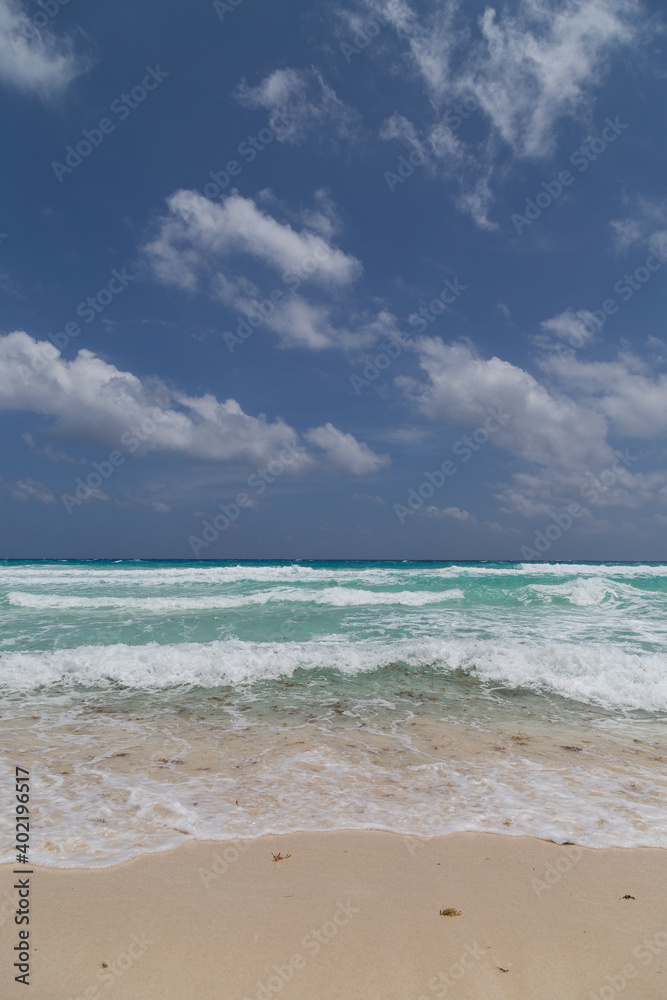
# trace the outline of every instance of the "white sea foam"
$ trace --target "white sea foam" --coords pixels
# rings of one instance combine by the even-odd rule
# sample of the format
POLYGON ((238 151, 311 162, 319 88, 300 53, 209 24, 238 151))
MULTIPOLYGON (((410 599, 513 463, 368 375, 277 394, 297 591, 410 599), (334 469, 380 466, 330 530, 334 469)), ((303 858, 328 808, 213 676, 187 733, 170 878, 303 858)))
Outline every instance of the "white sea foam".
POLYGON ((245 594, 186 597, 137 597, 109 594, 93 597, 47 594, 12 591, 7 594, 8 602, 14 606, 44 610, 101 609, 105 608, 154 612, 193 611, 243 607, 249 605, 262 605, 273 602, 290 603, 310 603, 339 607, 373 605, 402 605, 415 607, 464 598, 463 590, 452 588, 436 592, 418 591, 384 592, 338 587, 329 587, 317 590, 310 589, 280 588, 245 594))
MULTIPOLYGON (((667 845, 663 776, 649 764, 659 753, 660 718, 627 717, 628 710, 667 713, 666 566, 541 564, 475 565, 147 565, 140 563, 111 565, 0 565, 0 614, 5 628, 0 659, 1 728, 8 768, 29 745, 36 761, 33 789, 41 811, 33 842, 35 860, 42 864, 104 866, 149 850, 163 850, 189 837, 219 839, 305 829, 376 828, 421 835, 477 830, 575 840, 593 846, 667 845), (625 760, 564 753, 557 760, 499 757, 488 737, 497 720, 510 721, 512 734, 534 724, 549 733, 550 745, 588 742, 591 724, 613 733, 632 726, 625 760), (431 760, 432 741, 414 743, 419 725, 436 725, 443 717, 466 720, 462 732, 488 732, 472 753, 468 743, 431 760), (312 747, 289 754, 282 721, 317 732, 312 747), (348 738, 365 740, 369 734, 386 742, 350 758, 348 738), (285 617, 299 641, 241 641, 280 634, 285 617), (575 719, 572 737, 555 738, 554 719, 575 719), (113 759, 117 750, 132 751, 132 766, 126 771, 113 759), (208 696, 223 684, 237 689, 223 703, 208 696), (522 687, 550 698, 506 697, 522 687), (278 734, 260 729, 282 711, 278 734), (270 683, 306 670, 292 685, 270 683), (643 759, 637 756, 632 736, 641 734, 643 759), (160 762, 170 757, 186 757, 188 766, 160 762), (200 739, 208 725, 211 739, 204 752, 200 739), (415 673, 382 669, 399 664, 415 673), (322 710, 340 698, 345 706, 322 710), (592 705, 616 714, 589 712, 592 705), (148 635, 163 641, 140 644, 148 635)), ((0 825, 10 813, 9 786, 0 786, 0 825)))
MULTIPOLYGON (((430 760, 406 768, 402 754, 352 753, 339 746, 324 744, 299 751, 261 753, 249 761, 240 760, 231 773, 212 769, 201 776, 166 765, 161 778, 150 765, 120 773, 104 766, 109 762, 79 763, 67 777, 42 767, 32 776, 33 795, 39 804, 40 820, 32 834, 31 857, 36 864, 54 867, 107 867, 143 853, 173 847, 187 839, 220 840, 308 830, 377 829, 420 836, 476 831, 567 840, 594 847, 667 846, 664 800, 665 782, 660 774, 638 766, 631 777, 597 766, 582 769, 542 764, 517 756, 510 760, 473 755, 471 759, 430 760)), ((10 813, 9 789, 0 791, 0 802, 10 813)), ((3 852, 0 861, 11 862, 12 856, 3 852)))
POLYGON ((469 673, 489 684, 551 692, 572 700, 614 708, 660 712, 667 710, 667 654, 630 653, 607 643, 561 643, 512 645, 492 641, 429 638, 417 640, 353 641, 346 639, 275 643, 245 642, 236 639, 203 643, 85 646, 41 652, 4 652, 0 664, 0 685, 7 690, 24 691, 54 684, 103 686, 114 683, 141 690, 163 689, 177 685, 207 687, 243 684, 289 676, 297 669, 311 670, 326 669, 350 675, 372 671, 393 662, 447 674, 457 670, 469 673))
POLYGON ((665 601, 667 594, 657 595, 653 593, 649 595, 627 583, 599 576, 589 576, 558 583, 540 584, 530 584, 528 588, 531 593, 546 601, 563 600, 578 607, 590 607, 607 604, 615 607, 624 602, 630 602, 639 607, 649 599, 665 601))
POLYGON ((150 566, 122 563, 117 566, 97 567, 93 565, 0 566, 0 588, 12 588, 16 586, 49 585, 59 581, 70 586, 125 585, 135 587, 191 584, 276 583, 363 583, 370 585, 408 584, 422 580, 452 579, 470 577, 498 580, 504 577, 532 578, 536 576, 559 577, 599 577, 611 579, 667 578, 667 564, 593 564, 517 563, 497 567, 482 564, 437 566, 426 563, 402 567, 378 565, 364 568, 349 564, 322 567, 297 564, 270 566, 252 564, 184 566, 150 566))

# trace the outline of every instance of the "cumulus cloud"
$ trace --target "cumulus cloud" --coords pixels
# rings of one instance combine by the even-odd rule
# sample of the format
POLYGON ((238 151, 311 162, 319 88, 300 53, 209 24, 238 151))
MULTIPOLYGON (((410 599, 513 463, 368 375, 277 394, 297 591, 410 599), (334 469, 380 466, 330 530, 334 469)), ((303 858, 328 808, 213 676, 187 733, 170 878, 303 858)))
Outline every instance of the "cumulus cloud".
POLYGON ((544 363, 544 368, 555 375, 574 392, 585 398, 589 405, 602 413, 619 435, 632 438, 649 439, 662 437, 667 430, 667 374, 653 370, 652 366, 630 353, 623 353, 615 361, 605 362, 582 361, 573 356, 554 356, 544 363))
POLYGON ((266 325, 273 331, 279 334, 282 347, 297 347, 313 350, 319 350, 335 347, 346 349, 359 349, 373 341, 361 331, 355 333, 339 328, 332 322, 330 309, 323 305, 312 304, 300 296, 294 295, 279 305, 271 316, 266 319, 266 325))
POLYGON ((389 456, 375 454, 365 443, 356 441, 353 435, 338 430, 330 422, 323 426, 312 429, 305 433, 304 438, 324 451, 328 463, 332 469, 338 473, 361 476, 370 475, 390 466, 389 456))
POLYGON ((357 137, 359 130, 359 113, 339 99, 334 91, 324 80, 318 69, 314 68, 306 70, 299 70, 292 68, 277 69, 254 87, 249 87, 245 79, 236 87, 235 95, 241 104, 249 108, 261 108, 269 111, 269 122, 278 140, 296 144, 303 142, 313 131, 323 136, 328 133, 339 139, 351 140, 357 137))
POLYGON ((332 318, 332 308, 323 304, 315 304, 294 293, 276 305, 272 311, 262 310, 262 301, 259 295, 253 298, 237 296, 227 301, 247 318, 261 316, 265 327, 278 335, 281 348, 299 348, 316 351, 335 348, 350 352, 357 352, 373 345, 382 336, 392 336, 392 325, 386 321, 387 314, 382 311, 375 317, 361 316, 352 317, 355 321, 353 330, 337 325, 332 318))
POLYGON ((170 389, 158 379, 142 380, 130 372, 120 370, 88 350, 81 350, 73 361, 66 361, 51 344, 37 342, 24 332, 14 332, 0 339, 0 408, 27 411, 55 418, 54 430, 60 438, 116 447, 125 433, 131 434, 145 422, 152 430, 136 449, 140 451, 169 451, 205 460, 260 462, 272 456, 276 450, 296 442, 296 432, 280 420, 273 422, 247 415, 233 398, 222 403, 211 395, 192 397, 170 389), (35 370, 41 365, 46 365, 39 375, 35 370))
POLYGON ((0 0, 0 80, 19 90, 37 93, 40 97, 47 97, 64 90, 73 79, 88 68, 88 61, 75 53, 71 39, 54 35, 48 26, 36 25, 37 15, 28 16, 22 4, 16 0, 0 0))
POLYGON ((158 220, 156 236, 142 248, 153 272, 160 282, 191 291, 198 291, 203 280, 215 276, 221 264, 234 255, 244 255, 254 258, 282 275, 291 271, 304 276, 300 279, 331 287, 340 287, 353 282, 362 271, 360 261, 335 247, 311 224, 305 223, 299 231, 261 210, 253 199, 243 197, 236 192, 218 202, 212 201, 192 190, 179 190, 167 199, 168 212, 158 220), (307 269, 313 267, 310 276, 307 269))
POLYGON ((566 468, 606 459, 612 453, 606 442, 607 423, 599 413, 582 408, 566 395, 551 393, 528 372, 497 357, 486 359, 479 356, 465 343, 446 344, 438 338, 423 338, 416 343, 420 364, 427 377, 426 382, 402 376, 395 381, 427 417, 465 426, 483 426, 490 408, 499 408, 508 418, 490 439, 519 458, 546 466, 558 465, 566 468))
MULTIPOLYGON (((246 414, 234 398, 221 402, 211 394, 195 397, 171 388, 157 378, 142 379, 107 362, 88 350, 81 350, 73 361, 66 361, 51 344, 37 342, 23 331, 0 337, 0 409, 30 412, 54 418, 53 433, 61 438, 138 454, 154 451, 166 452, 215 463, 238 463, 257 466, 273 458, 286 447, 300 450, 290 467, 301 472, 316 464, 314 458, 298 446, 299 434, 279 418, 270 423, 264 415, 257 417, 246 414)), ((377 456, 364 445, 329 424, 310 433, 310 440, 325 452, 325 463, 353 475, 364 475, 385 465, 385 456, 377 456)))
POLYGON ((667 480, 666 472, 638 470, 639 457, 634 449, 613 447, 612 441, 661 438, 667 431, 667 376, 631 354, 621 354, 614 362, 585 362, 570 354, 551 353, 542 359, 541 367, 548 381, 545 385, 527 371, 498 358, 483 359, 467 343, 445 344, 437 338, 423 338, 414 345, 426 378, 398 377, 395 381, 420 412, 432 420, 469 429, 484 427, 487 414, 501 424, 488 437, 491 447, 498 447, 524 465, 512 473, 511 482, 496 484, 496 497, 505 504, 503 511, 529 517, 551 513, 574 499, 581 501, 582 488, 609 469, 613 472, 614 489, 598 488, 600 505, 634 507, 657 499, 667 480))
MULTIPOLYGON (((168 199, 169 214, 160 218, 154 238, 142 248, 154 276, 161 282, 192 292, 200 291, 226 304, 251 323, 247 330, 260 326, 278 335, 281 347, 319 350, 335 348, 354 352, 370 346, 383 336, 395 336, 395 320, 386 312, 350 316, 352 328, 337 322, 333 315, 337 294, 361 276, 361 262, 334 246, 330 239, 340 226, 334 207, 326 191, 315 193, 315 208, 300 212, 298 230, 266 213, 256 202, 234 193, 219 203, 210 201, 194 191, 179 191, 168 199), (248 277, 231 273, 230 259, 246 255, 280 275, 280 283, 263 291, 248 277), (306 286, 319 285, 320 301, 315 303, 296 291, 306 286)), ((234 333, 230 331, 231 348, 235 347, 234 333)), ((265 191, 263 201, 272 200, 265 191)))

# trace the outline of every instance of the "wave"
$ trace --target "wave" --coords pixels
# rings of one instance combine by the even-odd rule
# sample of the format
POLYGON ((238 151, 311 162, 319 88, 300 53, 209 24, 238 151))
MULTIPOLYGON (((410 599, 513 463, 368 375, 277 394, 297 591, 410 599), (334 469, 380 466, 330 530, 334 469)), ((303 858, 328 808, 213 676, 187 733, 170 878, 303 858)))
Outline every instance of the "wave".
POLYGON ((251 564, 186 566, 182 567, 120 563, 116 567, 76 566, 0 566, 0 586, 4 588, 25 585, 53 585, 55 581, 70 585, 96 586, 102 584, 141 586, 159 586, 175 584, 294 583, 327 583, 404 584, 471 577, 488 579, 547 577, 561 578, 576 577, 599 577, 613 579, 667 578, 667 564, 572 564, 560 563, 454 564, 445 566, 411 565, 402 567, 377 565, 365 568, 343 563, 324 567, 295 564, 264 566, 251 564))
POLYGON ((0 661, 0 686, 11 691, 27 691, 54 685, 106 688, 116 683, 135 690, 159 690, 183 685, 206 688, 247 685, 291 676, 297 670, 329 670, 352 676, 399 664, 446 677, 456 672, 472 675, 484 683, 512 689, 525 688, 607 708, 659 712, 667 711, 667 655, 634 653, 601 643, 558 643, 520 645, 478 640, 446 640, 435 638, 390 641, 334 639, 330 637, 318 641, 271 643, 241 641, 236 639, 200 643, 87 646, 42 652, 4 652, 0 661))
POLYGON ((393 605, 420 606, 439 603, 448 600, 463 599, 465 595, 461 589, 444 590, 435 593, 407 591, 395 592, 378 592, 337 587, 320 590, 299 590, 291 588, 281 588, 242 595, 224 595, 189 597, 153 597, 137 598, 126 596, 103 595, 96 597, 70 596, 28 593, 13 591, 6 594, 10 605, 41 610, 104 609, 142 610, 151 612, 194 611, 230 608, 240 608, 247 605, 262 605, 274 602, 299 603, 311 603, 338 607, 372 605, 393 605))
POLYGON ((530 584, 527 588, 528 595, 535 596, 548 603, 559 600, 578 607, 590 607, 604 605, 616 606, 622 602, 631 602, 637 606, 664 595, 653 592, 648 593, 629 584, 596 576, 598 577, 579 578, 559 583, 541 584, 530 584))

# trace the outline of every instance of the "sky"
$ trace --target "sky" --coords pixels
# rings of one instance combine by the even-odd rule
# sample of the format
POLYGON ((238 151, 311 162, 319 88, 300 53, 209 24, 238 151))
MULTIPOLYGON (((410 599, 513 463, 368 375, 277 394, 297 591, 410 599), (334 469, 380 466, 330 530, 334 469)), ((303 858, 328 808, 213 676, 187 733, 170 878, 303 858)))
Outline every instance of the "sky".
POLYGON ((142 1, 0 0, 0 80, 2 131, 0 238, 0 414, 4 455, 0 469, 2 558, 667 560, 667 361, 666 22, 659 0, 515 0, 492 7, 476 0, 354 0, 313 4, 295 0, 142 1))

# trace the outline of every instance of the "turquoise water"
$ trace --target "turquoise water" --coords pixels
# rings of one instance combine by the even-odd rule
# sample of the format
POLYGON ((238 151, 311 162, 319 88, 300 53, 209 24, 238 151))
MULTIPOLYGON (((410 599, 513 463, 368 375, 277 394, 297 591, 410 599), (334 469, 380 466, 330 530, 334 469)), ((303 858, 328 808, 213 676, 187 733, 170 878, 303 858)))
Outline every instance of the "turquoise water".
POLYGON ((667 565, 341 562, 0 562, 0 724, 8 767, 29 760, 35 774, 34 860, 57 865, 104 865, 192 837, 216 839, 302 829, 373 827, 426 836, 471 828, 543 836, 595 845, 667 844, 664 767, 667 714, 667 565))

